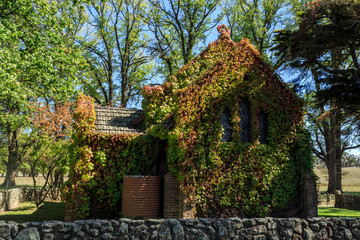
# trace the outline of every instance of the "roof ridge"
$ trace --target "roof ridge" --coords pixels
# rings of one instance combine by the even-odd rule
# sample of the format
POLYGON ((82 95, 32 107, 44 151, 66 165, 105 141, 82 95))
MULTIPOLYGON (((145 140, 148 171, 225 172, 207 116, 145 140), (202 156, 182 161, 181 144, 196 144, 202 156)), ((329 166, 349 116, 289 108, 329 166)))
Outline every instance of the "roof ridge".
POLYGON ((143 111, 142 109, 130 108, 113 107, 107 107, 95 105, 94 107, 96 108, 107 109, 114 109, 118 110, 133 111, 143 111))

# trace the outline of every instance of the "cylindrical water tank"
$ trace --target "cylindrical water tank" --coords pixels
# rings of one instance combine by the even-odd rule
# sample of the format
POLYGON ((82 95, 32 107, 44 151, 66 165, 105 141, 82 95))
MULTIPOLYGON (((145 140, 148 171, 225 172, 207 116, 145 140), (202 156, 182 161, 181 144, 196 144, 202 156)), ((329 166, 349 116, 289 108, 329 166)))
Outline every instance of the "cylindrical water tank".
POLYGON ((122 215, 126 217, 145 218, 156 218, 161 216, 161 176, 124 176, 123 181, 122 204, 122 215))

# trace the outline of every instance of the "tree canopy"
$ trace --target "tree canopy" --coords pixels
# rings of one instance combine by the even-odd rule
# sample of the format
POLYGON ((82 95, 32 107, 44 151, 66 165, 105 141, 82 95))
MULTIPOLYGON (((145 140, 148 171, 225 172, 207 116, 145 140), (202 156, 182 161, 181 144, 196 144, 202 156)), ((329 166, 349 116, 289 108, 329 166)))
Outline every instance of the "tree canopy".
POLYGON ((149 53, 147 47, 149 41, 145 31, 143 14, 145 6, 145 1, 126 1, 120 0, 94 1, 94 0, 84 4, 86 11, 84 18, 85 23, 82 27, 82 34, 77 34, 77 42, 83 47, 87 61, 88 67, 83 80, 83 90, 94 98, 98 104, 113 106, 127 107, 129 101, 137 99, 143 86, 151 79, 152 66, 151 62, 152 58, 149 53))
POLYGON ((345 151, 359 147, 356 136, 353 141, 349 141, 357 134, 354 130, 359 130, 360 97, 359 93, 360 87, 359 75, 360 71, 359 62, 360 5, 357 1, 349 0, 334 1, 330 0, 319 0, 307 4, 305 10, 300 13, 298 28, 293 30, 289 29, 279 31, 275 36, 277 56, 284 61, 288 62, 288 66, 298 69, 305 73, 309 73, 313 82, 307 92, 311 92, 308 104, 309 109, 308 114, 309 125, 312 129, 315 145, 314 151, 315 155, 326 163, 329 173, 329 181, 328 192, 334 193, 335 190, 341 190, 341 158, 345 151), (312 97, 316 97, 316 106, 312 102, 312 97))
POLYGON ((282 63, 270 50, 274 45, 274 41, 273 40, 276 29, 285 28, 294 28, 295 23, 294 13, 302 6, 300 5, 305 1, 301 0, 259 0, 255 1, 249 0, 229 0, 225 2, 224 7, 225 17, 229 25, 231 32, 231 36, 234 41, 237 42, 244 38, 248 38, 252 44, 254 44, 258 50, 263 56, 265 59, 272 63, 273 67, 276 69, 280 67, 282 63))
POLYGON ((301 14, 299 28, 295 30, 281 30, 276 35, 276 40, 279 44, 276 48, 280 57, 289 59, 294 67, 306 69, 313 69, 317 72, 324 87, 317 95, 320 101, 325 102, 331 99, 336 100, 337 104, 342 107, 351 114, 355 114, 359 116, 360 110, 360 67, 359 63, 360 41, 360 3, 353 0, 341 0, 337 1, 329 0, 318 0, 308 4, 308 9, 301 14))
POLYGON ((56 102, 67 100, 75 95, 77 80, 77 73, 83 62, 81 54, 68 34, 68 27, 71 23, 69 18, 64 18, 62 14, 72 7, 71 2, 36 0, 21 0, 17 1, 0 1, 0 77, 1 81, 0 90, 0 126, 4 131, 8 148, 7 175, 4 184, 8 186, 14 185, 15 170, 22 161, 22 155, 20 139, 23 129, 29 125, 28 117, 30 113, 28 104, 33 101, 56 102))
POLYGON ((158 72, 165 78, 175 73, 177 69, 186 64, 195 57, 195 52, 199 42, 204 41, 209 31, 213 29, 219 21, 219 17, 214 17, 213 14, 220 3, 220 0, 191 0, 187 1, 163 0, 150 0, 147 15, 147 22, 149 29, 153 35, 153 39, 150 46, 150 50, 158 57, 159 62, 158 72))

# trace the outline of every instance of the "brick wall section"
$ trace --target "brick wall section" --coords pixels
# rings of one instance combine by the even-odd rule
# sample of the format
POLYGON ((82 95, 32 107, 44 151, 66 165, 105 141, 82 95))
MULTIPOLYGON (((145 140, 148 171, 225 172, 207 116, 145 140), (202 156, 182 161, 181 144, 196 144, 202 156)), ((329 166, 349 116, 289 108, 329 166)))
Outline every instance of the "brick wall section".
POLYGON ((352 210, 360 210, 360 196, 337 193, 335 195, 335 207, 340 208, 344 208, 352 210))
POLYGON ((164 218, 172 218, 195 219, 195 213, 193 207, 189 205, 185 199, 183 194, 180 189, 179 185, 176 179, 170 171, 164 177, 164 182, 163 213, 164 218))
POLYGON ((182 199, 183 199, 181 191, 179 185, 177 181, 171 172, 168 172, 164 177, 164 184, 163 188, 164 192, 163 203, 163 217, 166 218, 182 218, 183 216, 183 203, 182 199))
POLYGON ((70 206, 69 205, 67 202, 65 202, 64 207, 64 221, 67 222, 75 221, 77 219, 74 209, 70 206))
POLYGON ((316 187, 316 181, 315 177, 310 174, 305 174, 304 190, 302 199, 304 200, 303 203, 303 211, 301 215, 304 217, 316 217, 318 212, 317 205, 317 201, 318 197, 316 187))

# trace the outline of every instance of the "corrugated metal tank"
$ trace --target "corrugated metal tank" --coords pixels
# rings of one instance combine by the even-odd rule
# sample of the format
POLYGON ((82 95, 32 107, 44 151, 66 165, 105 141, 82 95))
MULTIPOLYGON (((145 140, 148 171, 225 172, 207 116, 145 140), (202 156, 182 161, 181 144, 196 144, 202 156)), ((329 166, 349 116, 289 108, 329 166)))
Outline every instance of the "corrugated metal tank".
POLYGON ((161 176, 124 176, 123 181, 122 208, 122 215, 126 217, 147 218, 156 218, 161 216, 161 176))

